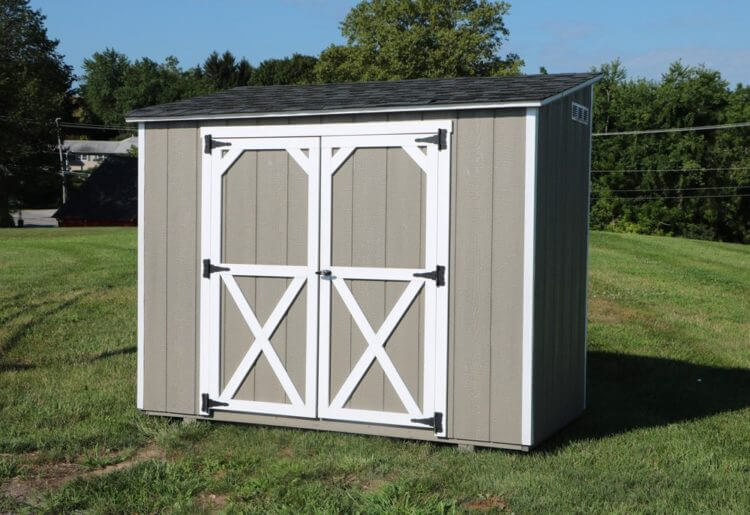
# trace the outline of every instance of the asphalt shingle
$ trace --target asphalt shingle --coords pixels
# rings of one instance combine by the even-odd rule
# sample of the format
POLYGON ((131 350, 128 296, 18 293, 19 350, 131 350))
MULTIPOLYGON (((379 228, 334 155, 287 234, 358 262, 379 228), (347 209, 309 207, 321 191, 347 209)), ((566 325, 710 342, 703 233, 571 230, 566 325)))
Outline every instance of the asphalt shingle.
POLYGON ((225 115, 245 115, 271 113, 336 111, 346 109, 389 108, 465 104, 540 101, 568 90, 597 77, 597 73, 570 73, 566 74, 532 75, 493 77, 474 77, 325 84, 271 86, 245 86, 180 101, 137 109, 128 113, 127 119, 183 118, 225 115))

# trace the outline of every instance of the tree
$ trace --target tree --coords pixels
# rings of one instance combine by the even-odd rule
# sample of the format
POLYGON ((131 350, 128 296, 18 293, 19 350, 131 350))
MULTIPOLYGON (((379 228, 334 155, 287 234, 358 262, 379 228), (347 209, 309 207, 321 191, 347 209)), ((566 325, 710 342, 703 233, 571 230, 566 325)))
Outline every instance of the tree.
POLYGON ((316 57, 303 55, 294 52, 293 56, 280 59, 269 59, 261 62, 253 72, 249 84, 256 85, 308 84, 316 81, 315 66, 318 60, 316 57))
POLYGON ((32 188, 38 194, 47 187, 57 187, 61 182, 56 170, 54 119, 69 114, 71 107, 70 98, 72 79, 72 69, 63 62, 63 56, 57 52, 58 41, 49 39, 44 26, 44 17, 39 11, 31 9, 28 0, 3 0, 0 4, 0 226, 13 225, 8 213, 11 201, 20 201, 32 188))
MULTIPOLYGON (((743 187, 750 184, 750 172, 746 169, 750 164, 750 129, 686 132, 594 138, 592 169, 597 170, 646 170, 638 173, 624 172, 592 174, 593 199, 591 214, 592 227, 730 241, 750 242, 750 198, 732 195, 750 192, 743 187)), ((750 117, 749 96, 741 85, 733 92, 718 72, 701 67, 690 67, 678 62, 671 65, 660 81, 628 80, 620 61, 615 61, 600 67, 604 77, 596 86, 594 132, 609 132, 724 124, 733 121, 747 121, 750 117)))
POLYGON ((123 123, 123 113, 118 105, 117 92, 123 85, 130 66, 127 56, 107 47, 104 51, 94 53, 91 58, 84 59, 83 66, 84 73, 82 77, 82 83, 80 90, 82 96, 88 109, 85 121, 115 125, 123 123))
POLYGON ((500 50, 509 33, 503 19, 509 9, 509 3, 487 0, 363 0, 352 9, 341 24, 341 33, 347 40, 347 45, 332 45, 323 51, 316 66, 316 75, 320 82, 402 79, 433 77, 480 76, 519 73, 523 63, 517 55, 511 53, 502 59, 500 50))
POLYGON ((203 65, 203 75, 208 82, 209 88, 214 91, 222 90, 234 87, 247 85, 253 73, 253 68, 247 60, 243 58, 238 62, 230 51, 226 51, 221 56, 214 50, 205 61, 203 65))

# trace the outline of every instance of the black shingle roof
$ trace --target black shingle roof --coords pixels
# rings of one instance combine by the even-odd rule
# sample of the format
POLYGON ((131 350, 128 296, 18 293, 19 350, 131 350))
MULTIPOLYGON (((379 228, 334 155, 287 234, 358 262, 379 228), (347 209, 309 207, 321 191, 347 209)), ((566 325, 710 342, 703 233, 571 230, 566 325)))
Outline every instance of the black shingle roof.
POLYGON ((462 104, 541 101, 598 77, 597 73, 571 73, 567 74, 533 75, 500 77, 472 77, 441 79, 425 79, 327 84, 240 87, 212 94, 171 103, 137 109, 127 114, 127 119, 137 119, 170 117, 199 118, 206 116, 319 111, 335 111, 345 109, 396 108, 402 107, 462 104))

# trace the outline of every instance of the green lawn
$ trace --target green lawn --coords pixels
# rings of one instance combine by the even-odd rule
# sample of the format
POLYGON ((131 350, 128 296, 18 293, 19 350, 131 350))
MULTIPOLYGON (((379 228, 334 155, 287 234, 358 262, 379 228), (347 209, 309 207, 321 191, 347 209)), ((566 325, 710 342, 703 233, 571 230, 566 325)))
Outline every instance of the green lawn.
POLYGON ((527 455, 501 451, 460 452, 449 446, 372 437, 214 423, 183 424, 139 415, 135 408, 136 237, 133 229, 13 229, 0 231, 0 511, 118 511, 377 512, 419 512, 485 510, 524 512, 746 512, 750 509, 750 246, 606 233, 592 233, 589 317, 589 408, 585 415, 541 448, 527 455))

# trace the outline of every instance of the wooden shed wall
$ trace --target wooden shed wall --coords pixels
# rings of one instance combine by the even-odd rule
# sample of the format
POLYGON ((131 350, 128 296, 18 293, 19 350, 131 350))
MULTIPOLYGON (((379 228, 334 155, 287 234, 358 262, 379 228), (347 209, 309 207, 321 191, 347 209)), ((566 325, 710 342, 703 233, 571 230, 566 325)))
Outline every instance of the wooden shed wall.
POLYGON ((580 414, 585 406, 585 351, 587 251, 588 245, 588 209, 591 124, 585 125, 571 119, 571 103, 575 102, 591 108, 591 88, 584 88, 541 108, 538 121, 535 262, 533 383, 533 442, 539 442, 580 414))
MULTIPOLYGON (((229 121, 228 125, 302 124, 435 119, 453 119, 452 156, 449 331, 447 435, 453 441, 489 442, 517 447, 521 441, 521 369, 523 248, 525 109, 289 118, 229 121)), ((200 155, 199 123, 147 123, 145 147, 144 279, 145 297, 144 322, 144 411, 164 414, 197 415, 198 384, 200 221, 200 155)), ((433 439, 432 433, 425 431, 324 421, 300 421, 278 417, 215 412, 215 419, 254 422, 433 439)))

